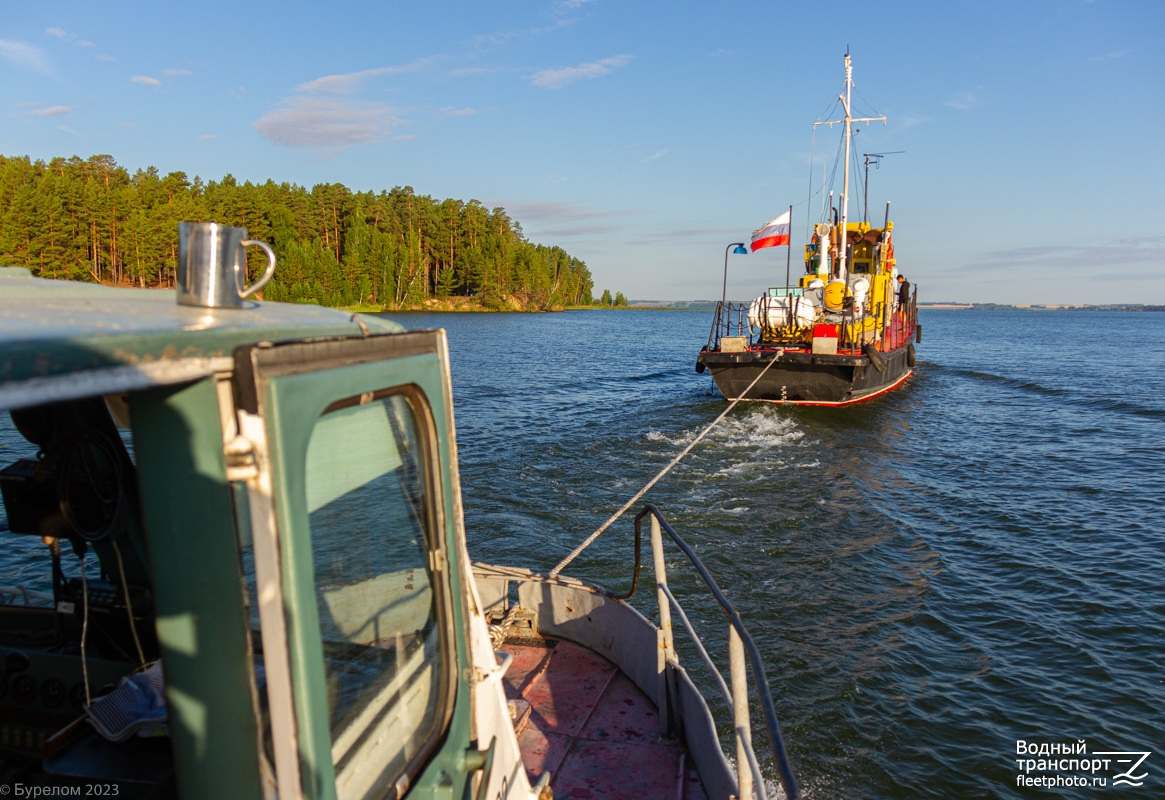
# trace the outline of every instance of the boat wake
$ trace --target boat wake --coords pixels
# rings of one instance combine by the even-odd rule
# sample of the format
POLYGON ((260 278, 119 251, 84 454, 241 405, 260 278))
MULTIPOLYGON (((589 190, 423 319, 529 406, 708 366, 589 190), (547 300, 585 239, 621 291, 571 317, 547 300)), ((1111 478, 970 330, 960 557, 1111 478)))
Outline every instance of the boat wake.
POLYGON ((1108 393, 1110 386, 1097 386, 1097 391, 1105 394, 1083 394, 1075 390, 1050 386, 1028 380, 963 368, 946 367, 928 362, 926 366, 928 371, 937 375, 946 374, 990 385, 995 391, 1000 388, 1011 389, 1017 392, 1055 399, 1062 404, 1073 405, 1101 411, 1109 411, 1153 418, 1165 418, 1165 408, 1155 408, 1121 399, 1108 393))
MULTIPOLYGON (((707 437, 710 446, 740 448, 768 448, 791 444, 800 441, 805 435, 794 419, 779 415, 767 408, 759 408, 736 416, 725 418, 707 437)), ((646 434, 647 441, 662 442, 680 447, 686 446, 700 430, 692 429, 670 435, 654 429, 646 434)))

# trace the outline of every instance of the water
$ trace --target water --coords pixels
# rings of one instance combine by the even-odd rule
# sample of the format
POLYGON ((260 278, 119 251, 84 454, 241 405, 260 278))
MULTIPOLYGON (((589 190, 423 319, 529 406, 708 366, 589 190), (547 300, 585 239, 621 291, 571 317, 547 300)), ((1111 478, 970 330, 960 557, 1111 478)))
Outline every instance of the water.
MULTIPOLYGON (((1149 795, 1165 786, 1165 687, 1160 660, 1165 637, 1165 596, 1161 589, 1165 523, 1165 318, 1164 314, 928 311, 916 374, 903 389, 849 409, 802 409, 740 404, 646 499, 656 503, 694 546, 743 615, 763 654, 795 770, 810 798, 1093 796, 1094 789, 1017 787, 1017 741, 1085 745, 1088 752, 1151 751, 1139 770, 1149 795)), ((469 547, 475 559, 550 568, 627 500, 726 407, 706 376, 694 373, 695 353, 707 336, 710 311, 599 311, 544 315, 402 315, 408 328, 445 327, 449 331, 469 547)), ((620 522, 568 571, 618 586, 627 586, 630 522, 620 522)), ((1052 769, 1028 775, 1073 778, 1085 773, 1052 769)), ((1112 785, 1116 767, 1095 773, 1112 785)))
MULTIPOLYGON (((696 549, 739 609, 762 653, 795 770, 808 798, 1094 797, 1094 790, 1017 788, 1017 741, 1074 745, 1084 739, 1089 752, 1147 751, 1143 796, 1161 796, 1165 782, 1165 684, 1160 662, 1165 638, 1165 550, 1165 314, 923 311, 918 371, 903 388, 850 409, 800 409, 742 403, 647 495, 696 549)), ((555 314, 406 314, 395 316, 409 328, 444 327, 449 331, 465 511, 471 555, 486 561, 549 569, 606 520, 726 408, 726 404, 693 365, 712 318, 708 311, 592 311, 555 314)), ((628 586, 632 525, 623 519, 567 571, 618 588, 628 586)), ((711 610, 695 614, 700 625, 724 626, 711 610)), ((672 587, 686 599, 692 582, 677 576, 672 587)), ((651 592, 641 590, 636 603, 650 614, 651 592)), ((1053 770, 1030 775, 1076 777, 1078 772, 1053 770)), ((1111 784, 1116 768, 1097 772, 1111 784)))

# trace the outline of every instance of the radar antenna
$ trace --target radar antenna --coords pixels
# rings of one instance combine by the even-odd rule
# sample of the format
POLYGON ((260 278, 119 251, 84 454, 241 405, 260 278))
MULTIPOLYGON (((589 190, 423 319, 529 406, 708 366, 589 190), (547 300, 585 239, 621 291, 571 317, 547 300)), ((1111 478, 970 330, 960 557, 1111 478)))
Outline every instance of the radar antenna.
POLYGON ((880 161, 884 156, 892 154, 901 154, 907 151, 887 151, 880 153, 864 153, 865 179, 865 191, 863 205, 863 222, 868 222, 868 192, 869 180, 868 176, 870 163, 873 162, 876 169, 880 169, 880 161))

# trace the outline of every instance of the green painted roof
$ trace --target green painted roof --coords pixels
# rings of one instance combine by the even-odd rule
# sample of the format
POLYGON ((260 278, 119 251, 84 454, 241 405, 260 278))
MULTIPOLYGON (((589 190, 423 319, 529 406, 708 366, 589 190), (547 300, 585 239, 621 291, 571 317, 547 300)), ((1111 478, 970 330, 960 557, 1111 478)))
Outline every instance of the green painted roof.
POLYGON ((402 326, 381 318, 308 305, 244 301, 240 309, 204 309, 178 305, 174 290, 112 288, 93 284, 35 278, 24 268, 0 268, 0 409, 74 396, 130 390, 152 385, 192 380, 230 367, 229 357, 238 346, 259 342, 402 331, 402 326))

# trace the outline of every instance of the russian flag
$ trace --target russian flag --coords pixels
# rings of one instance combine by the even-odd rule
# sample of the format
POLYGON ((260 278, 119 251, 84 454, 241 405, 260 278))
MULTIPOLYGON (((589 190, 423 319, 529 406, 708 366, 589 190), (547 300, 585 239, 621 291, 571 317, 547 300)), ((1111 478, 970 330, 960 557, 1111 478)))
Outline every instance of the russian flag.
POLYGON ((750 246, 752 251, 767 247, 790 245, 790 215, 787 211, 753 232, 750 246))

